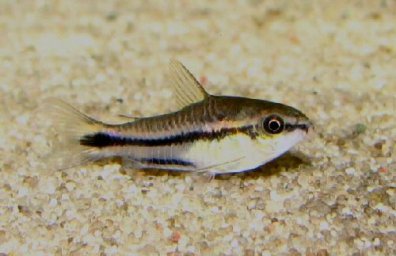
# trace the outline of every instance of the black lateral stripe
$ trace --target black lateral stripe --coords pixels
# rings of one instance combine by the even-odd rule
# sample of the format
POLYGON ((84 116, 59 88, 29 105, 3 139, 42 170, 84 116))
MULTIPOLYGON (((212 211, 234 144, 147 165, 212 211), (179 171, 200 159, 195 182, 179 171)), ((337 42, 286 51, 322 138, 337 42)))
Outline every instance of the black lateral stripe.
POLYGON ((145 138, 127 137, 116 135, 111 134, 104 132, 100 132, 83 136, 79 141, 81 145, 86 146, 98 147, 115 146, 145 146, 149 147, 160 146, 164 146, 184 143, 193 142, 197 140, 211 140, 215 139, 219 140, 229 135, 235 134, 239 132, 246 134, 252 138, 255 138, 257 135, 252 125, 242 127, 238 128, 224 128, 217 131, 208 132, 196 131, 185 133, 178 134, 166 137, 158 138, 145 138))
POLYGON ((308 132, 309 126, 306 124, 292 124, 289 123, 285 124, 285 129, 288 131, 293 131, 297 129, 300 129, 305 131, 308 132))
POLYGON ((138 161, 146 164, 163 165, 171 165, 188 166, 195 166, 190 162, 178 159, 170 159, 152 158, 143 158, 141 159, 136 160, 138 161))
POLYGON ((114 146, 120 143, 121 138, 113 136, 109 134, 102 132, 97 132, 99 133, 90 134, 82 136, 79 141, 81 146, 82 145, 84 146, 99 147, 99 148, 104 147, 114 145, 114 146))

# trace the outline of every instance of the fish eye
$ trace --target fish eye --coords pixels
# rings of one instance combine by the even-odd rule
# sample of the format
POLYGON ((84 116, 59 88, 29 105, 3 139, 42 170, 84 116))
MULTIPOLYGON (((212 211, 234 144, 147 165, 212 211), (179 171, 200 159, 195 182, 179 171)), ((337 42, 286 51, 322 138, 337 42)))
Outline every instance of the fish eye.
POLYGON ((263 126, 266 132, 273 134, 277 134, 283 131, 284 127, 284 122, 282 118, 276 115, 271 115, 266 118, 263 123, 263 126))

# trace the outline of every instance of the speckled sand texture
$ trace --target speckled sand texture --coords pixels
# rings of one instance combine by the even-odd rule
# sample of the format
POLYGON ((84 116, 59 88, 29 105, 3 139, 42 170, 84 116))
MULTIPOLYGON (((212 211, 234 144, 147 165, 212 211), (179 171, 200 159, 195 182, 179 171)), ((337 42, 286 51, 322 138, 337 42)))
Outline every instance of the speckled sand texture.
POLYGON ((0 255, 299 255, 391 255, 396 253, 396 149, 394 145, 396 138, 396 1, 390 1, 270 1, 168 1, 11 1, 0 0, 0 255), (210 182, 194 175, 126 170, 117 162, 111 161, 83 166, 63 171, 55 171, 45 167, 46 158, 41 157, 51 152, 52 133, 35 116, 34 111, 48 96, 61 98, 87 113, 103 120, 113 120, 118 114, 141 115, 155 115, 172 110, 172 93, 165 85, 165 75, 170 58, 178 58, 202 81, 209 92, 216 94, 240 95, 282 102, 298 108, 311 117, 316 125, 316 136, 298 146, 294 151, 254 172, 218 177, 210 182))

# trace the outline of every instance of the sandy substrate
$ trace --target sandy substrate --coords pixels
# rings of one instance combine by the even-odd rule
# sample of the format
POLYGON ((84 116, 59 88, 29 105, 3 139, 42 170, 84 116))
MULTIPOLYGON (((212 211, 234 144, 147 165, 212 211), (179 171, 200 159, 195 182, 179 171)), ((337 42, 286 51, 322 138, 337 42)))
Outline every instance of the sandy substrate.
POLYGON ((0 252, 7 255, 127 255, 390 255, 396 253, 395 111, 396 99, 396 1, 299 1, 297 5, 288 1, 200 1, 194 5, 186 1, 170 4, 165 1, 3 1, 0 5, 0 252), (210 93, 262 98, 292 105, 307 114, 316 123, 316 136, 298 146, 294 151, 254 172, 220 177, 210 182, 201 181, 194 175, 126 170, 117 162, 92 164, 58 172, 44 167, 45 158, 39 157, 49 152, 52 136, 33 115, 33 110, 49 97, 60 97, 83 111, 103 120, 110 120, 120 113, 141 116, 154 115, 172 110, 172 94, 163 81, 170 58, 178 58, 202 81, 210 93))

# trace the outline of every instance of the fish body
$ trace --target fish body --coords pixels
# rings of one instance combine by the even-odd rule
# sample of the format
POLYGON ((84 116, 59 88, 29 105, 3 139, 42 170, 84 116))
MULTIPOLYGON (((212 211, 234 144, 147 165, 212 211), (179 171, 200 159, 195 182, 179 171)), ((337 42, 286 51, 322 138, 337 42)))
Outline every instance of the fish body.
POLYGON ((98 121, 81 113, 72 107, 62 102, 55 103, 57 116, 57 123, 62 126, 63 131, 68 131, 69 136, 68 140, 77 148, 73 157, 68 163, 75 163, 79 164, 105 158, 120 157, 131 167, 139 169, 164 169, 180 171, 202 172, 214 174, 241 172, 253 169, 270 161, 288 150, 297 143, 305 138, 312 125, 308 118, 301 112, 294 108, 278 103, 250 98, 223 96, 216 96, 208 94, 194 77, 181 63, 174 61, 171 64, 171 81, 180 110, 170 113, 153 117, 137 118, 129 122, 121 124, 109 124, 98 121))

